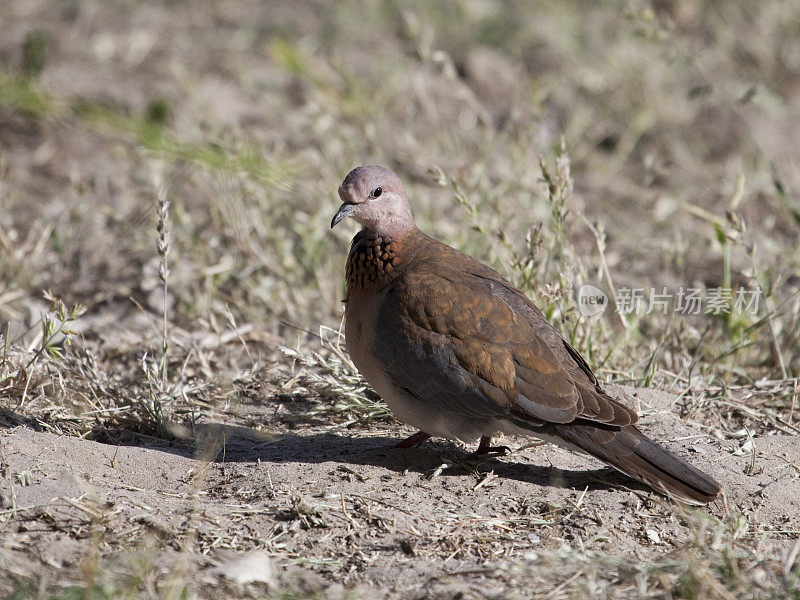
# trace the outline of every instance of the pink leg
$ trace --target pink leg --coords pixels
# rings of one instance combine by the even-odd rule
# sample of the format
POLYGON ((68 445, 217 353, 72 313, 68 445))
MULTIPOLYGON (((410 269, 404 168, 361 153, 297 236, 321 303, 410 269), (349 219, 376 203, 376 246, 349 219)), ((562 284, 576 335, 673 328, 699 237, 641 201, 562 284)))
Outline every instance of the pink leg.
POLYGON ((419 446, 432 436, 422 431, 420 431, 399 442, 392 447, 397 448, 413 448, 419 446))
POLYGON ((480 439, 479 445, 477 449, 473 454, 476 456, 480 456, 490 454, 495 454, 504 455, 511 452, 510 448, 506 446, 491 446, 491 436, 483 435, 480 439))

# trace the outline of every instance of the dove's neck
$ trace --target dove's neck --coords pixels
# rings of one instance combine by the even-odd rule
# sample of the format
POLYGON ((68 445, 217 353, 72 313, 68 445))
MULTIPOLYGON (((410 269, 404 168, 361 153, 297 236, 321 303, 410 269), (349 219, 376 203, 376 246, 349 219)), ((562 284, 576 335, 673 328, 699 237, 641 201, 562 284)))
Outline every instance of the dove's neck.
POLYGON ((408 233, 413 232, 416 228, 410 208, 406 202, 392 202, 391 204, 359 206, 359 215, 354 215, 355 220, 361 224, 369 235, 398 241, 405 237, 408 233))
POLYGON ((352 294, 382 288, 402 272, 404 264, 409 256, 414 254, 414 247, 421 232, 412 225, 411 230, 404 230, 396 237, 387 234, 381 235, 366 228, 362 229, 354 238, 348 258, 346 268, 346 275, 349 298, 352 294))

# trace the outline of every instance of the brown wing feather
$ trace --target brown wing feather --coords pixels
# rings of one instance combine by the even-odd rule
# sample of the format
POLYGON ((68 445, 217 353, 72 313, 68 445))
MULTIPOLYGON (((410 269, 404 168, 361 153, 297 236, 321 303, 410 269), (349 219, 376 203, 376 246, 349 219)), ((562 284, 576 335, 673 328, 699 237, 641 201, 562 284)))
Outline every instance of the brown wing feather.
MULTIPOLYGON (((429 363, 447 368, 462 397, 472 391, 479 396, 479 410, 487 410, 487 401, 501 411, 518 410, 535 422, 568 423, 578 418, 614 425, 627 425, 637 420, 634 412, 611 398, 603 391, 586 363, 549 324, 540 311, 523 295, 497 273, 476 260, 428 237, 423 243, 435 244, 437 248, 419 253, 429 258, 409 269, 393 283, 384 308, 379 323, 378 339, 404 339, 404 345, 428 359, 439 357, 429 363)), ((395 365, 389 373, 397 384, 435 403, 437 398, 425 393, 438 387, 430 380, 438 375, 421 363, 411 365, 398 353, 386 348, 376 348, 386 364, 395 365)), ((466 413, 476 410, 476 404, 468 403, 464 408, 466 413)))
MULTIPOLYGON (((512 332, 515 336, 495 338, 503 343, 515 345, 514 359, 517 365, 518 384, 536 384, 541 374, 550 373, 564 385, 573 385, 575 389, 561 395, 574 401, 570 409, 571 419, 583 418, 605 424, 623 426, 635 423, 638 418, 635 411, 612 398, 605 392, 589 366, 583 358, 550 324, 535 304, 494 270, 476 260, 440 243, 440 255, 439 265, 466 260, 470 263, 465 270, 473 283, 469 289, 482 288, 483 294, 499 299, 514 313, 512 332), (528 327, 519 327, 523 321, 528 327)), ((540 401, 525 395, 528 400, 540 401)))

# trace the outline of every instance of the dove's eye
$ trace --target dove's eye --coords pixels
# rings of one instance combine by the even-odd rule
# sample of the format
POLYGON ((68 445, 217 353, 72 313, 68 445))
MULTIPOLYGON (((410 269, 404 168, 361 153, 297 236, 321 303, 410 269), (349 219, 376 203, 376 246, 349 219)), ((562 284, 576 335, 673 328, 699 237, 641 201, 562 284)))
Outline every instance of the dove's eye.
POLYGON ((371 196, 374 198, 378 198, 380 195, 381 197, 382 191, 383 191, 381 187, 377 187, 372 191, 371 196))

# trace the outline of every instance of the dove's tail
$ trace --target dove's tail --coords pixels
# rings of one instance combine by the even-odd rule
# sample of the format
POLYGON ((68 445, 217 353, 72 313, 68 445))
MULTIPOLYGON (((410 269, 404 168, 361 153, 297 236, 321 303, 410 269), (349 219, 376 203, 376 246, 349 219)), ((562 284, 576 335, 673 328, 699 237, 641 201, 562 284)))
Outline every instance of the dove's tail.
POLYGON ((572 423, 548 427, 548 436, 554 436, 603 461, 627 475, 643 482, 657 490, 689 504, 707 504, 715 499, 720 490, 720 485, 712 478, 647 437, 633 425, 616 428, 608 428, 579 423, 572 423))

